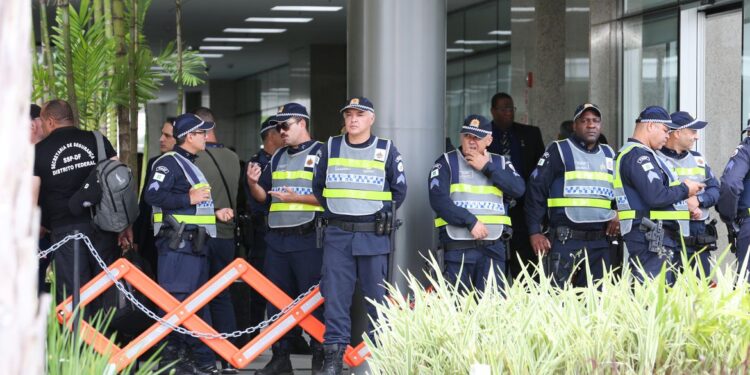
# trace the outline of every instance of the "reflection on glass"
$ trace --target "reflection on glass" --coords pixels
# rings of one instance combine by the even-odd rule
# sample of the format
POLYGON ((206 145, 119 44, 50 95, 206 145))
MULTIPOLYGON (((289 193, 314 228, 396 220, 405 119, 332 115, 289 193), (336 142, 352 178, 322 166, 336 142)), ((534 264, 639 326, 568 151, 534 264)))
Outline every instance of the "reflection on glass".
POLYGON ((743 33, 742 62, 742 124, 745 125, 750 117, 750 0, 743 0, 743 33))
POLYGON ((624 0, 624 11, 626 14, 630 14, 642 11, 647 9, 651 9, 662 6, 670 4, 676 4, 678 0, 624 0))
POLYGON ((623 136, 628 138, 632 133, 635 119, 644 107, 650 105, 657 105, 665 107, 670 112, 677 110, 678 96, 678 12, 674 11, 666 14, 651 15, 623 21, 623 110, 622 114, 623 136))

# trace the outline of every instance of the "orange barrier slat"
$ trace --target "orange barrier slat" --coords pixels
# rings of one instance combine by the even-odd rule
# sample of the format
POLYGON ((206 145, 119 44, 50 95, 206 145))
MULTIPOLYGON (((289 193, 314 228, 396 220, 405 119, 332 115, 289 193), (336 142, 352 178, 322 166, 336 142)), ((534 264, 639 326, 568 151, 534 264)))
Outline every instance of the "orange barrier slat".
MULTIPOLYGON (((189 330, 217 335, 215 330, 195 314, 239 277, 281 310, 294 301, 280 289, 243 259, 237 259, 182 302, 180 302, 137 268, 125 259, 119 259, 109 267, 117 279, 124 279, 151 300, 161 309, 168 312, 163 318, 175 326, 183 326, 189 330)), ((243 368, 291 329, 298 325, 315 339, 322 343, 325 326, 310 314, 324 302, 319 290, 315 288, 312 292, 244 347, 240 350, 227 340, 222 338, 200 338, 204 343, 237 368, 243 368), (244 355, 252 348, 248 356, 244 355)), ((122 349, 118 347, 83 320, 80 327, 80 336, 102 354, 113 354, 110 363, 115 365, 118 371, 122 370, 146 351, 158 343, 172 331, 168 327, 157 322, 122 349)), ((81 289, 81 302, 84 306, 114 284, 103 271, 81 289)), ((350 367, 356 367, 363 363, 370 354, 369 350, 363 342, 355 348, 348 345, 344 359, 350 367)), ((56 308, 58 320, 70 328, 72 298, 68 298, 56 308)))

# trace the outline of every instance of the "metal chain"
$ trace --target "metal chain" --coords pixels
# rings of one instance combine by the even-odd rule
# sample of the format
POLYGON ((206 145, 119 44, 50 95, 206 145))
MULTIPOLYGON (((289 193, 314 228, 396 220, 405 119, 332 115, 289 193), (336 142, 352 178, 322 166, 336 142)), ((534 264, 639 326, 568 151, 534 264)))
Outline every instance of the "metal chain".
POLYGON ((126 286, 113 275, 104 261, 99 255, 88 237, 81 233, 73 235, 69 235, 59 242, 55 244, 47 250, 40 252, 40 258, 56 250, 69 240, 74 239, 79 239, 83 240, 94 258, 110 280, 125 297, 129 301, 137 308, 150 318, 178 333, 198 338, 215 339, 220 338, 225 339, 230 338, 235 338, 261 330, 272 324, 282 316, 288 312, 303 299, 312 293, 312 292, 319 284, 312 285, 306 292, 298 296, 287 306, 276 314, 256 325, 245 329, 226 333, 221 333, 215 334, 188 330, 180 326, 176 326, 170 323, 152 311, 144 305, 128 290, 126 286))

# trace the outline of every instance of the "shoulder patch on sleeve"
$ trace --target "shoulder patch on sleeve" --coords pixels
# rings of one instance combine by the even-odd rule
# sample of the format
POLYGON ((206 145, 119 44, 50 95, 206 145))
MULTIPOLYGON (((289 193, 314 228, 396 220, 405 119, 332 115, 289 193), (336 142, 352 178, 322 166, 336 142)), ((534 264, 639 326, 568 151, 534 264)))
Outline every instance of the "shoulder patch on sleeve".
POLYGON ((160 181, 158 182, 163 182, 165 177, 164 173, 156 172, 153 177, 153 180, 160 181))
POLYGON ((642 167, 644 171, 650 171, 654 168, 653 167, 652 163, 648 162, 646 163, 644 163, 640 166, 642 167))

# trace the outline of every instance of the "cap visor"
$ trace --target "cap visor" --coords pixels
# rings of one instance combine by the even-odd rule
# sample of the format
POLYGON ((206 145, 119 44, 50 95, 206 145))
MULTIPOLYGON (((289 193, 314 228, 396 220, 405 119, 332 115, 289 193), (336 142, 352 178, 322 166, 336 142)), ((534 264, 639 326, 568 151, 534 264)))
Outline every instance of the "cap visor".
POLYGON ((372 108, 360 105, 347 105, 340 110, 340 112, 343 112, 347 110, 348 109, 355 109, 361 111, 366 111, 373 112, 374 114, 374 110, 372 108))
POLYGON ((469 134, 481 139, 491 134, 485 132, 478 129, 470 128, 466 127, 462 127, 462 129, 459 134, 469 134))
POLYGON ((688 127, 690 129, 698 130, 702 129, 706 127, 708 123, 704 121, 697 121, 696 123, 688 127))

